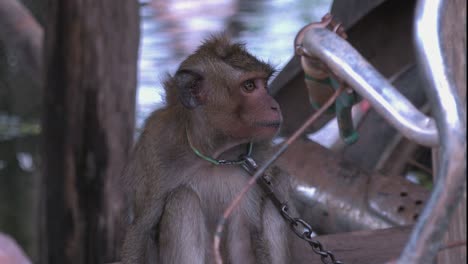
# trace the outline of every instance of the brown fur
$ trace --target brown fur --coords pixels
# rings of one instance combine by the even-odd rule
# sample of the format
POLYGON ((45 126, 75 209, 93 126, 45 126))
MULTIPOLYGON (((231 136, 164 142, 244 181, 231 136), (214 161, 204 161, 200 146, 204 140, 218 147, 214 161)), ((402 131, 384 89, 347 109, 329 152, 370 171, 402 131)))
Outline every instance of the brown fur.
MULTIPOLYGON (((268 93, 266 83, 273 72, 273 67, 249 54, 241 44, 231 44, 225 37, 219 36, 208 40, 192 55, 182 62, 176 75, 168 78, 165 83, 167 98, 165 107, 154 112, 148 119, 124 175, 124 184, 131 203, 131 221, 123 247, 123 263, 145 263, 151 254, 156 263, 213 263, 212 241, 217 219, 251 177, 238 165, 224 165, 216 166, 195 155, 187 140, 187 132, 192 143, 199 151, 210 157, 229 159, 235 159, 244 152, 248 141, 255 141, 253 157, 259 162, 271 152, 269 141, 277 132, 281 116, 278 104, 268 93), (257 87, 251 93, 246 88, 246 81, 257 87), (155 230, 154 244, 150 238, 151 230, 155 230)), ((246 196, 227 223, 222 244, 222 253, 225 263, 287 263, 287 242, 284 233, 287 226, 277 210, 256 185, 246 196)), ((280 193, 286 198, 290 188, 289 180, 281 171, 273 169, 271 173, 280 193)))

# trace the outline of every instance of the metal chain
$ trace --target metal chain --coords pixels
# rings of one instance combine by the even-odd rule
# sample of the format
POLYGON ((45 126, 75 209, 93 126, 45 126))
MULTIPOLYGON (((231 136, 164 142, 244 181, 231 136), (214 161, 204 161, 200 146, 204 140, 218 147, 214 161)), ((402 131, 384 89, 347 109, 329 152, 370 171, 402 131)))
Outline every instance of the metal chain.
MULTIPOLYGON (((270 176, 264 173, 259 179, 257 183, 261 186, 265 193, 269 196, 271 200, 278 209, 285 220, 289 223, 292 230, 298 237, 308 242, 312 249, 316 254, 320 255, 322 263, 327 264, 344 264, 344 263, 336 259, 334 255, 331 251, 325 249, 319 241, 312 239, 312 230, 311 225, 301 218, 292 216, 288 213, 288 209, 287 202, 281 200, 275 192, 271 182, 270 176)), ((242 159, 243 161, 242 166, 249 174, 253 175, 257 169, 258 166, 251 156, 243 156, 242 159)))
POLYGON ((288 212, 288 207, 286 203, 281 207, 281 213, 284 218, 289 222, 291 228, 296 235, 300 238, 308 242, 312 249, 316 254, 320 255, 322 263, 327 264, 344 264, 344 263, 336 259, 334 255, 331 251, 325 249, 319 241, 312 239, 312 229, 310 225, 304 220, 298 217, 292 217, 288 212))

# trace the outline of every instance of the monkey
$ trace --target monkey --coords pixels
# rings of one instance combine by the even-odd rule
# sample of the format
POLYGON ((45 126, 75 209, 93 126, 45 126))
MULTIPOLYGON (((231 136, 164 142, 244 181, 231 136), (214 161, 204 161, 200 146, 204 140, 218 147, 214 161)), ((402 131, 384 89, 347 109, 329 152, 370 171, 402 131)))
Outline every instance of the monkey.
MULTIPOLYGON (((252 55, 242 43, 234 43, 222 33, 206 39, 196 51, 182 62, 174 75, 168 75, 164 83, 166 102, 164 107, 153 112, 146 121, 142 132, 134 148, 123 175, 125 192, 129 199, 132 218, 125 236, 122 251, 122 264, 145 263, 150 258, 156 263, 214 263, 213 240, 217 221, 225 209, 251 177, 239 164, 215 164, 222 160, 236 160, 251 147, 251 155, 259 164, 275 151, 270 141, 279 131, 282 120, 280 106, 270 94, 267 84, 274 72, 274 67, 252 55)), ((289 253, 287 232, 288 226, 266 193, 258 186, 253 186, 227 221, 221 242, 221 253, 224 263, 287 263, 289 253)), ((276 165, 267 171, 275 189, 284 199, 288 199, 292 184, 287 174, 276 165)))

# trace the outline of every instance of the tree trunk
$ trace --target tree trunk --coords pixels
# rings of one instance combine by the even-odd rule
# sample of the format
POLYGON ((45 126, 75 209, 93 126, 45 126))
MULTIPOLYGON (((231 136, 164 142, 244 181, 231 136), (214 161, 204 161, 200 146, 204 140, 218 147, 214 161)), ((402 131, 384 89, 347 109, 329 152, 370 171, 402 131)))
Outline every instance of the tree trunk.
POLYGON ((119 187, 119 178, 133 141, 139 28, 138 2, 125 0, 104 1, 96 0, 48 0, 45 31, 44 59, 45 73, 43 124, 43 183, 41 187, 43 217, 41 221, 41 263, 84 263, 89 264, 110 262, 118 259, 122 237, 121 215, 123 206, 123 197, 119 187))

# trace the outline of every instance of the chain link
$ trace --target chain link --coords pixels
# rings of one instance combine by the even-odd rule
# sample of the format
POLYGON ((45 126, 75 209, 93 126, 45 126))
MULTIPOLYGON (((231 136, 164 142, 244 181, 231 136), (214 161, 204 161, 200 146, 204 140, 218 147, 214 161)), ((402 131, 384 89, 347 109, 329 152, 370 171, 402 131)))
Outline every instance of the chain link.
POLYGON ((331 251, 325 250, 320 242, 312 239, 312 229, 310 225, 304 220, 300 218, 291 216, 288 212, 288 208, 287 204, 283 204, 281 208, 281 213, 285 220, 289 222, 291 228, 296 235, 300 238, 308 242, 312 249, 316 254, 320 255, 322 263, 327 264, 344 264, 344 263, 336 259, 334 255, 331 251))
MULTIPOLYGON (((291 216, 288 212, 288 208, 287 203, 282 201, 275 192, 271 182, 270 175, 264 174, 259 178, 258 183, 264 191, 270 198, 275 206, 279 209, 281 214, 286 221, 289 222, 290 227, 295 234, 300 238, 309 243, 313 251, 321 257, 322 263, 327 264, 344 264, 344 263, 336 259, 334 255, 331 251, 325 250, 320 242, 312 239, 312 229, 311 225, 304 220, 298 217, 291 216)), ((258 167, 258 166, 252 157, 248 155, 244 155, 242 158, 243 162, 242 165, 245 170, 250 174, 254 174, 258 167)))

